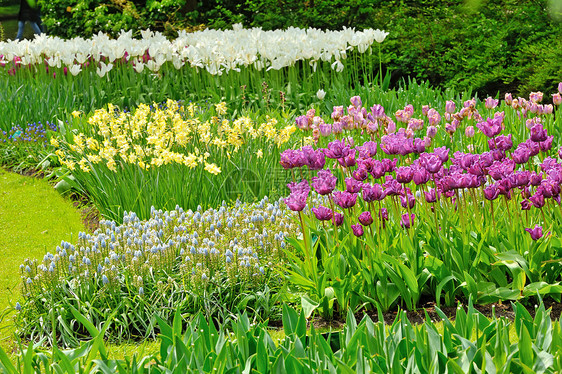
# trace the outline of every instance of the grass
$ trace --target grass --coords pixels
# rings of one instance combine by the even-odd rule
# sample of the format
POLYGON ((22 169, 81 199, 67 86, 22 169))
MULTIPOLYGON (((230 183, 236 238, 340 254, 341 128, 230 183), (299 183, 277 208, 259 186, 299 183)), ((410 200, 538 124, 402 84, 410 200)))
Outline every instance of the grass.
MULTIPOLYGON (((46 180, 22 176, 0 169, 0 257, 2 261, 2 267, 0 271, 0 311, 14 304, 18 300, 20 279, 19 266, 25 258, 42 258, 45 253, 49 251, 53 252, 55 247, 63 240, 72 242, 76 238, 79 231, 84 231, 84 227, 79 213, 70 202, 59 195, 46 180)), ((0 344, 5 350, 8 345, 8 339, 13 330, 10 326, 10 316, 0 323, 0 344)))

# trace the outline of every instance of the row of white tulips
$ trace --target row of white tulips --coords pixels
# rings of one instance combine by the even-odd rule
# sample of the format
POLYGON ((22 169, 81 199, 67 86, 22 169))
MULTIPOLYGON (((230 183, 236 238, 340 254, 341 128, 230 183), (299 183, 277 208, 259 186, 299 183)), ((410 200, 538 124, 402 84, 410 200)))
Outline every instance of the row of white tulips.
POLYGON ((0 64, 7 66, 17 65, 22 66, 46 63, 52 67, 66 67, 71 74, 78 75, 87 62, 94 62, 99 75, 103 76, 112 69, 116 61, 125 61, 132 64, 138 73, 146 68, 155 72, 166 62, 171 62, 177 70, 185 65, 206 70, 213 75, 218 75, 231 70, 239 71, 241 67, 253 67, 257 69, 281 69, 293 65, 298 61, 308 61, 314 69, 318 61, 330 62, 333 70, 341 71, 344 67, 342 61, 347 57, 347 53, 355 48, 361 53, 368 51, 374 42, 382 43, 389 33, 379 30, 367 29, 362 31, 346 28, 339 31, 325 31, 311 28, 307 29, 291 28, 285 30, 265 31, 260 28, 244 29, 240 24, 235 24, 232 30, 205 30, 191 33, 181 32, 177 39, 171 41, 159 32, 143 31, 141 39, 133 38, 131 31, 122 31, 118 38, 112 39, 101 32, 90 39, 84 39, 79 37, 67 40, 43 34, 37 36, 32 40, 0 42, 0 64))

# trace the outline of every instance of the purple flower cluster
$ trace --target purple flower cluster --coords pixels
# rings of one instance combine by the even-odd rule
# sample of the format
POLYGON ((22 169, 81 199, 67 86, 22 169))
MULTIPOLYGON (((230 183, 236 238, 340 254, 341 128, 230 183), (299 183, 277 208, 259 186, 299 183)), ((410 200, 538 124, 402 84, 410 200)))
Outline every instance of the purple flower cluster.
MULTIPOLYGON (((390 137, 381 140, 381 149, 386 153, 392 155, 406 155, 412 153, 418 154, 424 152, 438 132, 438 128, 444 129, 450 136, 454 135, 464 120, 474 120, 477 128, 489 138, 494 139, 500 134, 504 127, 504 112, 495 112, 492 117, 484 118, 476 107, 477 103, 476 99, 466 100, 458 111, 454 101, 447 101, 442 114, 436 109, 424 104, 421 118, 414 118, 415 111, 413 105, 409 104, 394 113, 394 119, 387 115, 382 105, 376 104, 367 110, 359 96, 355 96, 350 99, 351 104, 346 108, 342 106, 335 106, 331 115, 332 123, 327 123, 311 108, 306 115, 297 117, 296 124, 302 130, 311 131, 315 142, 332 134, 337 135, 345 131, 359 130, 363 133, 370 134, 373 139, 397 133, 396 137, 390 137), (398 129, 396 123, 404 123, 407 127, 398 129), (415 137, 415 134, 425 130, 425 136, 415 137), (409 139, 406 143, 403 138, 409 139)), ((555 106, 562 105, 561 81, 558 88, 559 92, 552 95, 552 104, 540 104, 544 95, 540 92, 534 92, 530 94, 529 99, 519 98, 513 99, 511 94, 505 94, 505 104, 516 110, 520 117, 534 121, 539 116, 552 114, 555 106)), ((489 96, 484 102, 485 108, 489 112, 497 108, 500 101, 489 96)), ((472 125, 466 124, 464 131, 467 137, 474 137, 474 129, 472 125)))
MULTIPOLYGON (((391 199, 396 209, 400 206, 407 211, 396 219, 401 227, 409 229, 414 226, 416 199, 422 199, 429 204, 434 204, 444 198, 451 199, 454 205, 460 196, 468 195, 467 190, 474 190, 470 194, 488 201, 496 200, 503 195, 507 202, 517 194, 522 209, 542 208, 550 198, 559 203, 562 181, 562 163, 547 154, 552 149, 553 137, 549 135, 540 117, 533 117, 526 122, 529 129, 528 138, 517 144, 511 134, 503 134, 505 114, 498 111, 484 121, 476 109, 476 100, 465 101, 461 110, 457 113, 454 102, 447 102, 444 118, 454 124, 455 130, 462 118, 472 118, 477 122, 476 127, 488 138, 486 151, 479 153, 452 152, 448 147, 431 148, 432 134, 429 129, 441 122, 441 115, 427 105, 423 109, 423 115, 431 118, 427 136, 417 139, 413 133, 423 128, 423 123, 413 118, 414 109, 410 104, 396 113, 397 122, 407 123, 407 127, 389 132, 387 125, 379 143, 371 140, 356 146, 351 138, 337 139, 328 143, 326 148, 315 149, 308 147, 283 152, 281 163, 286 169, 307 166, 311 170, 318 170, 317 175, 312 178, 312 187, 318 194, 326 197, 328 203, 311 209, 318 220, 331 221, 340 226, 344 217, 348 217, 351 229, 357 237, 365 234, 364 228, 377 221, 377 227, 384 227, 389 214, 381 205, 385 199, 391 199), (531 158, 540 154, 544 160, 540 166, 541 170, 534 170, 531 158), (398 155, 401 159, 388 157, 398 155)), ((374 105, 369 113, 363 108, 360 98, 354 97, 348 110, 348 116, 344 115, 343 107, 335 107, 331 117, 337 122, 344 123, 365 129, 367 122, 389 123, 382 106, 374 105)), ((291 210, 300 211, 304 209, 310 189, 304 180, 297 185, 290 185, 291 194, 286 201, 291 210), (296 188, 305 182, 306 188, 296 188)), ((490 110, 498 105, 497 99, 487 98, 486 108, 490 110)), ((541 101, 541 96, 535 93, 530 102, 541 101)), ((562 159, 562 147, 557 155, 562 159)), ((312 116, 311 125, 317 122, 312 116)))

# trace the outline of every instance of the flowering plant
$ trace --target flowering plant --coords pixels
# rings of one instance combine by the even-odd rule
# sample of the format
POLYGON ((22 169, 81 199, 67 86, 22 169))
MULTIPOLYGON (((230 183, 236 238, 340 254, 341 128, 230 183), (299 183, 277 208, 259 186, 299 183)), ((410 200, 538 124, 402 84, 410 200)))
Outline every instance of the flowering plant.
MULTIPOLYGON (((399 298, 409 308, 414 308, 423 292, 434 294, 438 303, 444 287, 448 302, 459 292, 488 301, 499 294, 463 288, 461 282, 474 286, 473 280, 502 288, 501 297, 516 298, 531 294, 540 282, 546 281, 560 289, 559 265, 546 269, 543 261, 562 257, 562 249, 559 244, 544 242, 536 245, 529 243, 542 237, 537 228, 530 230, 531 223, 538 222, 553 228, 553 233, 560 233, 560 226, 552 220, 561 215, 560 200, 562 165, 556 157, 551 156, 554 139, 543 125, 540 117, 534 117, 525 138, 516 142, 511 134, 505 135, 508 127, 502 112, 477 122, 477 127, 488 140, 479 144, 487 147, 478 152, 472 142, 472 152, 453 151, 445 146, 435 147, 431 137, 417 138, 411 116, 414 110, 410 105, 396 116, 408 126, 397 128, 396 123, 383 114, 385 109, 376 106, 363 118, 360 97, 353 97, 348 109, 350 129, 357 127, 368 130, 376 116, 382 119, 379 129, 371 133, 371 139, 359 145, 350 137, 333 140, 324 148, 303 147, 281 153, 281 164, 288 169, 308 169, 309 177, 288 186, 291 192, 286 201, 289 208, 298 212, 305 236, 302 244, 304 259, 293 271, 309 280, 299 282, 320 305, 327 302, 326 289, 337 288, 334 298, 341 309, 354 308, 365 302, 387 308, 399 298), (509 246, 492 245, 505 232, 509 246), (510 274, 515 279, 509 284, 498 274, 510 274), (312 189, 321 197, 311 201, 309 197, 312 189), (346 265, 334 259, 340 256, 346 257, 346 265), (474 261, 466 255, 472 251, 479 261, 474 261), (312 237, 320 238, 316 247, 312 245, 312 237), (523 265, 513 266, 514 257, 523 265), (476 240, 481 243, 473 249, 476 240), (482 245, 492 249, 484 251, 482 245)), ((333 116, 335 121, 342 117, 342 107, 335 107, 333 116)), ((549 286, 539 291, 550 294, 552 290, 549 286)), ((305 122, 300 116, 296 123, 305 122)))
POLYGON ((17 324, 22 335, 34 337, 51 335, 50 317, 58 316, 57 333, 65 345, 75 345, 79 332, 67 330, 65 326, 74 324, 68 305, 82 305, 81 312, 85 313, 94 325, 100 325, 117 308, 128 318, 110 329, 121 339, 128 339, 136 335, 146 336, 153 335, 154 313, 168 322, 177 308, 190 314, 204 309, 207 314, 225 318, 228 314, 252 305, 257 315, 267 318, 273 313, 276 297, 268 293, 282 286, 279 270, 284 264, 285 237, 296 235, 297 228, 291 221, 291 214, 282 203, 265 198, 258 203, 244 204, 238 202, 233 206, 222 205, 217 209, 186 211, 178 207, 172 211, 152 210, 150 219, 141 221, 135 213, 125 213, 122 224, 104 220, 93 234, 79 233, 77 243, 62 242, 54 254, 48 252, 41 261, 28 259, 20 266, 23 286, 23 302, 18 304, 17 324), (258 293, 272 300, 258 299, 258 293), (42 326, 38 320, 46 321, 42 326))
POLYGON ((202 203, 209 205, 225 200, 235 199, 239 196, 248 199, 260 198, 273 191, 274 186, 262 182, 267 178, 266 171, 275 166, 278 149, 289 142, 296 128, 292 124, 281 127, 277 119, 269 117, 254 120, 245 115, 233 120, 226 119, 227 109, 223 102, 205 110, 193 104, 185 105, 168 99, 164 105, 141 105, 132 111, 119 111, 113 106, 95 111, 93 115, 83 119, 81 113, 75 113, 77 127, 83 128, 83 132, 71 133, 65 138, 51 139, 51 143, 58 148, 55 152, 62 164, 68 168, 84 192, 90 195, 105 216, 118 220, 124 210, 133 210, 143 219, 148 218, 150 206, 169 208, 179 204, 187 208, 193 208, 202 203), (207 188, 196 187, 205 182, 207 188))

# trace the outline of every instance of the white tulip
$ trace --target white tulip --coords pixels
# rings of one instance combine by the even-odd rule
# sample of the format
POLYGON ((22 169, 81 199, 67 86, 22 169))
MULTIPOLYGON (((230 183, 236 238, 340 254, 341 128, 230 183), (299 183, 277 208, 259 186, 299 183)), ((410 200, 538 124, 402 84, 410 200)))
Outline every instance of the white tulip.
POLYGON ((326 94, 326 93, 323 89, 319 89, 316 94, 316 96, 317 96, 319 100, 323 100, 325 98, 326 94))
POLYGON ((76 64, 78 65, 73 65, 68 69, 70 73, 74 76, 76 76, 81 70, 81 65, 76 64))
POLYGON ((377 43, 382 43, 385 39, 386 37, 389 33, 382 30, 376 29, 378 30, 374 30, 373 35, 374 33, 374 38, 377 43))

